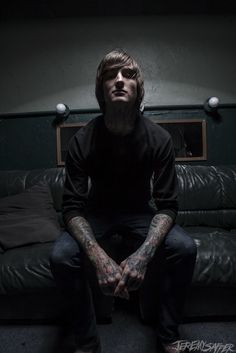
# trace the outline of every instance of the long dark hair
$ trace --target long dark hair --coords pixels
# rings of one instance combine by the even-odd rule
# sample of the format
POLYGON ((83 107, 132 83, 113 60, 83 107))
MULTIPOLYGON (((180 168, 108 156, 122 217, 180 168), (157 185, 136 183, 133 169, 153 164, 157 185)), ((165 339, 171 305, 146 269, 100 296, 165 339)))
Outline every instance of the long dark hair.
POLYGON ((136 75, 135 77, 137 82, 137 92, 136 107, 138 111, 144 96, 144 84, 140 67, 134 59, 128 54, 121 49, 115 49, 107 54, 102 60, 98 67, 97 72, 96 81, 95 94, 101 110, 104 114, 105 110, 105 104, 103 88, 103 78, 104 72, 108 71, 111 67, 114 68, 118 67, 121 68, 125 66, 129 66, 136 70, 136 75))

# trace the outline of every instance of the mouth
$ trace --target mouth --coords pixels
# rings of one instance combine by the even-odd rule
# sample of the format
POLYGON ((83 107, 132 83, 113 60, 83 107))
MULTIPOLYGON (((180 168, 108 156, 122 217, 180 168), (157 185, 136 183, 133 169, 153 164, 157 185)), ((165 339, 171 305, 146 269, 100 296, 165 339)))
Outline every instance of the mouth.
POLYGON ((114 94, 117 95, 123 95, 127 93, 125 90, 121 89, 117 89, 111 92, 114 94))

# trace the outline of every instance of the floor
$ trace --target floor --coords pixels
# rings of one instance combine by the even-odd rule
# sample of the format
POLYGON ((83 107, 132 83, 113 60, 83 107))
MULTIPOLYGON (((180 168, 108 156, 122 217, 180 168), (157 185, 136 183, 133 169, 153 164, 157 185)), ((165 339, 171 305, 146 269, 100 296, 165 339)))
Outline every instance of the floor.
MULTIPOLYGON (((99 325, 98 328, 101 338, 104 353, 159 353, 156 346, 155 331, 152 327, 144 325, 140 322, 136 315, 121 310, 114 313, 113 318, 113 323, 106 325, 99 325)), ((63 332, 63 328, 55 325, 35 325, 0 325, 0 353, 59 353, 58 343, 63 332)), ((229 321, 227 322, 202 322, 186 323, 180 326, 180 330, 183 348, 187 341, 189 345, 190 351, 198 352, 221 353, 230 353, 236 350, 236 321, 229 321)))

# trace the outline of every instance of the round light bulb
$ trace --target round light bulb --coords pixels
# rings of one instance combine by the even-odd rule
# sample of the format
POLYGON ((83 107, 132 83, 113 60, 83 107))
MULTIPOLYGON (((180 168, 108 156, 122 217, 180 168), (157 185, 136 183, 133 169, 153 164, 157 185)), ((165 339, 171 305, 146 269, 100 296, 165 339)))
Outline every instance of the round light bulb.
POLYGON ((217 97, 211 97, 208 102, 209 107, 213 108, 217 108, 219 104, 219 98, 217 97))
POLYGON ((61 103, 59 103, 58 105, 57 103, 56 110, 58 114, 64 114, 66 110, 66 108, 65 104, 61 103))

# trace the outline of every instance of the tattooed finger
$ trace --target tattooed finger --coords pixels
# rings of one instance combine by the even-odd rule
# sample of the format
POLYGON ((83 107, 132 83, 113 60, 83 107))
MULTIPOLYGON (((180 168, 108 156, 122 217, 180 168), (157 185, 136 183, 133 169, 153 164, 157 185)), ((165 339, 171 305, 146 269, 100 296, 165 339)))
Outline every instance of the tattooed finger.
POLYGON ((125 289, 121 292, 120 292, 118 296, 123 299, 124 299, 128 300, 129 298, 129 293, 127 289, 128 288, 123 288, 125 289))
POLYGON ((143 277, 138 275, 135 277, 130 277, 127 282, 127 283, 126 287, 127 285, 128 290, 136 290, 141 286, 143 279, 143 277))

